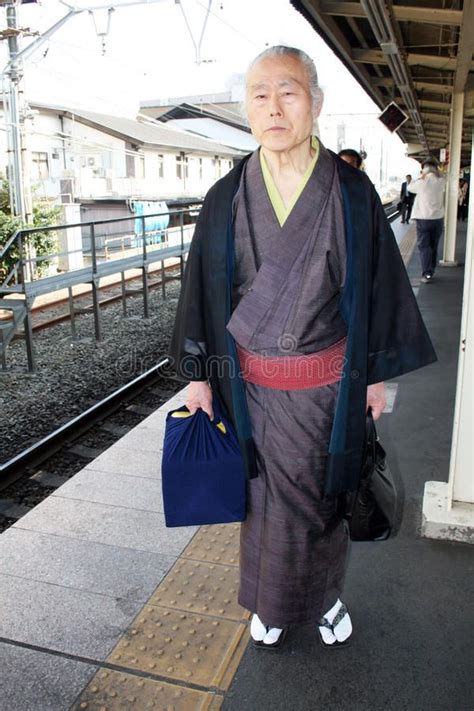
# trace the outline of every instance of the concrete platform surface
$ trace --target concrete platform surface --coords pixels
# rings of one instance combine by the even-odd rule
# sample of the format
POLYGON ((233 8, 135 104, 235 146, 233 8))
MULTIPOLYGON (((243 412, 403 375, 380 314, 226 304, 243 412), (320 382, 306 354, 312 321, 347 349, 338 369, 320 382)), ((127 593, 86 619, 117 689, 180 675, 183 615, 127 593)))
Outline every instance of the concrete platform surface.
POLYGON ((69 708, 81 690, 88 682, 96 669, 93 665, 59 656, 0 642, 0 663, 2 678, 2 691, 0 695, 0 711, 63 711, 69 708))

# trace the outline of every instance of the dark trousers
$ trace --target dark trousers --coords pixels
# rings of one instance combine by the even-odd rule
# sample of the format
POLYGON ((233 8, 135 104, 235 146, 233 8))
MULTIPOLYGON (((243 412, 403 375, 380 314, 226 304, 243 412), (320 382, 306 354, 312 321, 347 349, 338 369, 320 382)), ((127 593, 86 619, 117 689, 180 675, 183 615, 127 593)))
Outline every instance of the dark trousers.
POLYGON ((458 213, 457 217, 459 221, 460 220, 464 222, 467 218, 468 214, 468 204, 466 203, 461 204, 463 205, 458 205, 458 213))
POLYGON ((417 243, 421 261, 422 275, 430 274, 433 275, 435 271, 437 263, 437 253, 439 241, 442 234, 444 221, 441 217, 440 219, 430 219, 428 220, 416 219, 417 243))
POLYGON ((401 214, 401 218, 402 222, 408 222, 410 219, 413 205, 413 201, 405 199, 402 201, 401 214))

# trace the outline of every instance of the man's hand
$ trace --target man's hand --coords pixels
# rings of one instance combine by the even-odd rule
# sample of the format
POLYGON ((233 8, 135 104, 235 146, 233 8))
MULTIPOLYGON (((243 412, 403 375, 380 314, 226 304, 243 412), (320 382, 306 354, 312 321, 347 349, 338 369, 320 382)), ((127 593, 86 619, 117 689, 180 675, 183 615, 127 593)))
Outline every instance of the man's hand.
POLYGON ((367 386, 367 409, 371 406, 372 410, 373 419, 376 420, 380 417, 386 405, 385 385, 382 383, 374 384, 367 386))
POLYGON ((186 402, 186 406, 192 415, 200 408, 205 411, 211 420, 213 420, 214 416, 212 408, 212 392, 210 387, 206 381, 191 381, 188 387, 188 392, 186 402))

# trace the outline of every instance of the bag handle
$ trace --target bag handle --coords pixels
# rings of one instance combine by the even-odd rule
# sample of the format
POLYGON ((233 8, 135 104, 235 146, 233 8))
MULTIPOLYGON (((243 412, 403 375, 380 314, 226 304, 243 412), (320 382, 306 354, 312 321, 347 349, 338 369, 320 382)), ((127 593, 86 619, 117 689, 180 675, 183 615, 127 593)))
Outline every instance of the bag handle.
POLYGON ((369 456, 371 456, 373 461, 375 461, 376 455, 376 446, 378 439, 378 437, 372 413, 372 409, 369 405, 366 416, 366 434, 364 454, 364 460, 369 456))

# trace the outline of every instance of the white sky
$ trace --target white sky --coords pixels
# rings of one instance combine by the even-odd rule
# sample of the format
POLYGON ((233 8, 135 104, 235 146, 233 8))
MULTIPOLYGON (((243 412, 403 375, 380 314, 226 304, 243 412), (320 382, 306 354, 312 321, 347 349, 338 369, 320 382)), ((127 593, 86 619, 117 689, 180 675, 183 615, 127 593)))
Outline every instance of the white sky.
MULTIPOLYGON (((201 59, 213 61, 196 64, 194 48, 179 5, 173 0, 165 0, 123 8, 117 0, 106 42, 106 56, 101 55, 101 40, 97 37, 92 14, 85 12, 71 19, 27 61, 25 83, 26 99, 135 117, 141 99, 226 91, 232 74, 242 74, 252 58, 268 45, 282 43, 301 47, 315 60, 321 85, 325 93, 324 114, 352 113, 365 114, 370 122, 380 111, 323 41, 287 0, 213 0, 202 44, 201 59)), ((67 7, 57 0, 44 0, 40 3, 19 6, 19 25, 43 32, 67 12, 67 7)), ((208 0, 181 0, 196 39, 200 36, 208 0)), ((399 150, 397 160, 406 162, 407 170, 413 167, 412 161, 404 158, 403 144, 384 129, 399 150)), ((106 10, 94 13, 99 30, 105 26, 106 10)), ((0 49, 4 66, 7 58, 6 43, 2 41, 0 49)), ((89 7, 94 1, 79 0, 75 7, 89 7)), ((6 27, 5 10, 0 10, 1 24, 6 27)), ((30 38, 24 38, 23 47, 30 43, 30 38)), ((95 5, 104 4, 104 0, 96 0, 95 5)))

